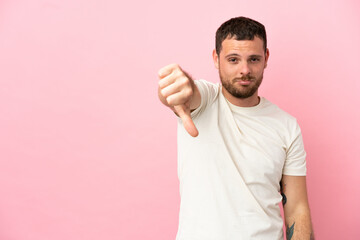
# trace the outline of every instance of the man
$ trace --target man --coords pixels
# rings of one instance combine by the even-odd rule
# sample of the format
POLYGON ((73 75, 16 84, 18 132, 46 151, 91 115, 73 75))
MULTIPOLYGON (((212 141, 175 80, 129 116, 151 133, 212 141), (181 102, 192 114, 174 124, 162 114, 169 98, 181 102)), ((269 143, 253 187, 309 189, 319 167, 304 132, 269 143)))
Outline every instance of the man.
POLYGON ((214 65, 219 71, 221 84, 215 84, 200 80, 194 80, 176 64, 168 65, 159 71, 159 89, 158 94, 161 101, 179 116, 178 139, 178 172, 181 200, 177 240, 226 240, 255 239, 266 240, 283 239, 283 221, 281 217, 279 203, 283 202, 287 239, 313 239, 305 178, 306 172, 305 153, 300 129, 295 119, 264 98, 257 95, 269 57, 269 51, 267 47, 265 27, 260 23, 246 17, 238 17, 229 20, 221 25, 216 33, 216 48, 213 52, 214 65))

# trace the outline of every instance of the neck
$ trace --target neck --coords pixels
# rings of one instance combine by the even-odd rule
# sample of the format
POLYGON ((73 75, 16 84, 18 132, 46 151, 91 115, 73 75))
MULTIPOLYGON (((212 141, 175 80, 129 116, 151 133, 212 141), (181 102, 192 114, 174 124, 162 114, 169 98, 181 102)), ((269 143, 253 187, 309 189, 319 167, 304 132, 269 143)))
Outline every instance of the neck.
POLYGON ((222 88, 222 92, 224 96, 231 104, 241 107, 252 107, 258 105, 260 101, 260 99, 258 95, 258 91, 257 91, 251 96, 247 98, 239 98, 235 97, 228 92, 223 86, 222 88))

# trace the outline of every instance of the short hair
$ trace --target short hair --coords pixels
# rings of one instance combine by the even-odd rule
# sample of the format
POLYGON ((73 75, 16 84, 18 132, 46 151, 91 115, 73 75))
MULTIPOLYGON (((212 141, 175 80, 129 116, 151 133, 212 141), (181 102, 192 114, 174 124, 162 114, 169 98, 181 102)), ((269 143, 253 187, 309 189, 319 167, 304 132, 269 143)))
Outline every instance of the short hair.
POLYGON ((255 36, 256 36, 263 40, 263 45, 265 53, 267 48, 267 44, 266 31, 264 25, 252 19, 244 17, 236 17, 229 20, 225 22, 217 29, 216 34, 216 53, 219 55, 222 48, 222 42, 226 39, 235 37, 236 40, 253 40, 255 36))

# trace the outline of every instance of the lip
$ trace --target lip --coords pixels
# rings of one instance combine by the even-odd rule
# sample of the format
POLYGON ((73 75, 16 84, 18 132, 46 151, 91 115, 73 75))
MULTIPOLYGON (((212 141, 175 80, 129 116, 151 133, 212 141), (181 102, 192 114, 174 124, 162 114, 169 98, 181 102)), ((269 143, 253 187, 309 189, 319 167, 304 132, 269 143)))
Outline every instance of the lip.
POLYGON ((238 84, 246 86, 251 84, 251 81, 247 80, 239 80, 235 82, 238 83, 238 84))

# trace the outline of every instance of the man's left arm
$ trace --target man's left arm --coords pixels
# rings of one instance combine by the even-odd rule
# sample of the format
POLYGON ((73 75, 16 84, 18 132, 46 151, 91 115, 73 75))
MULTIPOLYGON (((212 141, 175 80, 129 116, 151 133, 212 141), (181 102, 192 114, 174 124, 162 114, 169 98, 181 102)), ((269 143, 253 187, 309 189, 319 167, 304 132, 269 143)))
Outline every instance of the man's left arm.
POLYGON ((310 214, 310 210, 308 202, 306 183, 306 176, 295 176, 283 175, 281 183, 281 193, 283 196, 283 205, 285 221, 286 229, 286 240, 313 240, 314 238, 310 214))

